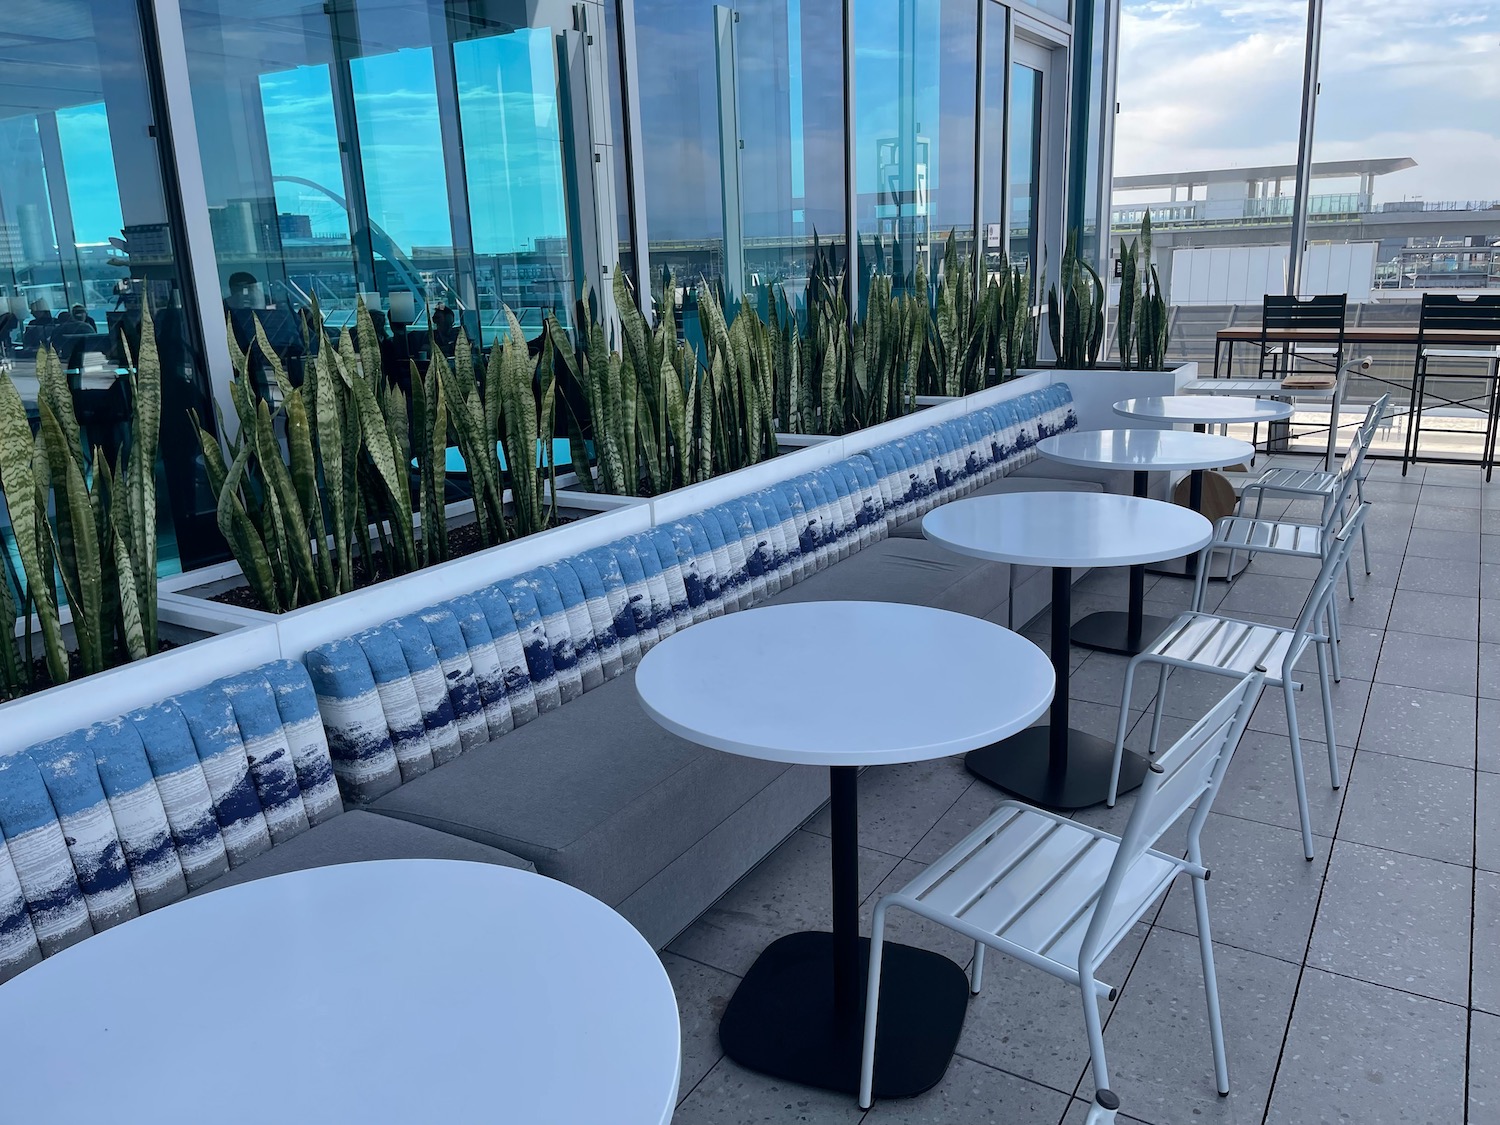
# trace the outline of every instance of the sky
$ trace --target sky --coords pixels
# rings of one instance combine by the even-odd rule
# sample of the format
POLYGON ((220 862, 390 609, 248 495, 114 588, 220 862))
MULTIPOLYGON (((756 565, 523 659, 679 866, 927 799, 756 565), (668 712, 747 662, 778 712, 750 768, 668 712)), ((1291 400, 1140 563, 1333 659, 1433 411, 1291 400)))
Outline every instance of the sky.
MULTIPOLYGON (((1317 105, 1314 161, 1412 156, 1419 166, 1376 180, 1376 200, 1500 200, 1500 3, 1495 0, 1325 0, 1320 95, 1317 105)), ((1307 4, 1301 0, 1122 0, 1115 174, 1124 175, 1295 162, 1307 4)), ((1315 190, 1348 190, 1334 180, 1315 190)))

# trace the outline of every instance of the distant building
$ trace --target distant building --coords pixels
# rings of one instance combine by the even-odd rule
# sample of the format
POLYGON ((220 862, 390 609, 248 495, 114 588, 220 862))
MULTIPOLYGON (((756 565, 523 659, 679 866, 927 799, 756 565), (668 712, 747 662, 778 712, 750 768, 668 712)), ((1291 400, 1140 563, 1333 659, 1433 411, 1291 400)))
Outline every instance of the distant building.
POLYGON ((282 212, 278 216, 278 225, 281 239, 311 240, 313 236, 311 216, 306 214, 299 214, 282 212))

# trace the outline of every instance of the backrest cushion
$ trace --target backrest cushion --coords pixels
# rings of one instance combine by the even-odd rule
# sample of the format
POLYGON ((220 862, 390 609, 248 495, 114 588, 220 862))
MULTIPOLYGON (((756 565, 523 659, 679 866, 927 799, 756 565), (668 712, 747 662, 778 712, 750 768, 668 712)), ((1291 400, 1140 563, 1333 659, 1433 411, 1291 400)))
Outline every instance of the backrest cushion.
POLYGON ((181 898, 235 866, 343 811, 309 676, 300 664, 278 661, 146 708, 0 757, 0 981, 87 936, 181 898))

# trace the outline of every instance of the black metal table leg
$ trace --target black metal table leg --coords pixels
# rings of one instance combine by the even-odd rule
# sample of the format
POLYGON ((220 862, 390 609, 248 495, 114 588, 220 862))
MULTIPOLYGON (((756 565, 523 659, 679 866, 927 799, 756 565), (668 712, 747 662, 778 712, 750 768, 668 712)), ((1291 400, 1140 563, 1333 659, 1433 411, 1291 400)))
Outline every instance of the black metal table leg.
MULTIPOLYGON (((720 1042, 727 1056, 749 1069, 806 1085, 852 1094, 858 1093, 870 948, 869 939, 860 937, 856 766, 830 767, 832 932, 799 932, 777 939, 763 951, 731 998, 720 1024, 720 1042)), ((956 1047, 969 997, 967 977, 960 967, 937 953, 887 941, 884 948, 873 1094, 879 1098, 909 1097, 930 1089, 942 1079, 956 1047)))
MULTIPOLYGON (((1113 763, 1113 742, 1069 727, 1071 567, 1052 568, 1051 660, 1057 681, 1047 727, 1033 726, 999 743, 970 752, 965 759, 967 768, 980 778, 1034 804, 1057 809, 1080 809, 1105 802, 1113 763)), ((1125 793, 1139 786, 1146 770, 1146 762, 1127 751, 1123 757, 1118 792, 1125 793)))
MULTIPOLYGON (((1124 655, 1133 656, 1144 650, 1145 642, 1155 639, 1170 623, 1171 618, 1144 614, 1144 584, 1146 569, 1143 564, 1129 567, 1129 590, 1127 611, 1102 611, 1091 614, 1073 624, 1071 632, 1072 643, 1082 647, 1124 655)), ((1146 471, 1136 470, 1133 475, 1133 494, 1140 499, 1148 496, 1148 475, 1146 471)))

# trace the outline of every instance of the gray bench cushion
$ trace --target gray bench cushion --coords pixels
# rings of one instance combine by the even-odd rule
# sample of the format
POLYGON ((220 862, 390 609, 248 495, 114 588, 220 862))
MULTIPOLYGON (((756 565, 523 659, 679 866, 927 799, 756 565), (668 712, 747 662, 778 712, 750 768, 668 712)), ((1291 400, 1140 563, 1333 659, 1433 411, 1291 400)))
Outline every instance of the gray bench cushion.
POLYGON ((918 604, 986 618, 1005 605, 1008 589, 1008 568, 1005 564, 984 562, 956 554, 924 539, 889 538, 775 596, 767 604, 779 604, 820 600, 864 600, 918 604))
MULTIPOLYGON (((1027 492, 1056 491, 1085 492, 1104 492, 1104 486, 1099 482, 1013 474, 992 481, 966 494, 964 498, 1027 492)), ((905 521, 890 532, 891 537, 922 539, 921 518, 905 521)))
POLYGON ((536 870, 530 862, 495 848, 406 822, 357 810, 338 816, 242 864, 194 893, 202 893, 278 874, 350 862, 412 858, 460 860, 491 863, 528 870, 536 870))
POLYGON ((373 811, 465 837, 530 859, 540 873, 569 883, 614 906, 687 850, 784 771, 788 767, 707 750, 667 733, 644 713, 635 695, 634 670, 577 698, 542 722, 523 727, 393 791, 371 806, 373 811))

